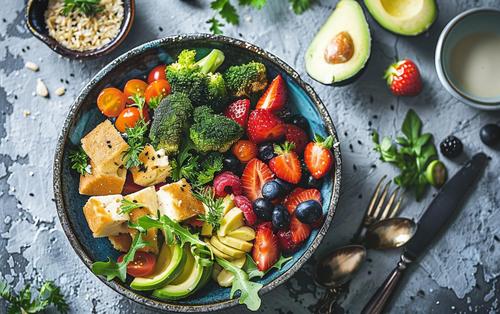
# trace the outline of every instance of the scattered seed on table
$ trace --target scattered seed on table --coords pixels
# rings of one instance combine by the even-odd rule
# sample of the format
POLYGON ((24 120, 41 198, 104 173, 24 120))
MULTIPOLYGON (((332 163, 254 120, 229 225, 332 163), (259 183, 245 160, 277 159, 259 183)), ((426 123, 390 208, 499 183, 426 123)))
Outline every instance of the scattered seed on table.
POLYGON ((30 116, 31 114, 31 112, 27 110, 23 110, 23 116, 26 117, 30 116))
POLYGON ((354 163, 353 165, 353 170, 356 171, 357 171, 357 167, 354 163))
POLYGON ((378 115, 373 115, 373 119, 378 119, 378 115))
POLYGON ((357 140, 357 142, 359 145, 363 145, 361 141, 359 140, 357 140))
POLYGON ((394 111, 394 106, 392 105, 390 105, 390 110, 394 111))
POLYGON ((48 90, 46 86, 42 80, 41 79, 37 79, 36 90, 36 92, 39 96, 44 97, 48 97, 49 95, 48 90))
POLYGON ((25 67, 30 70, 36 72, 39 70, 39 66, 36 63, 29 61, 25 63, 25 67))
POLYGON ((159 29, 160 32, 163 32, 164 29, 160 26, 159 29))
POLYGON ((353 152, 353 145, 351 144, 349 144, 349 147, 352 152, 353 152))
POLYGON ((348 134, 347 131, 346 133, 345 131, 344 134, 347 138, 348 134))
POLYGON ((55 94, 59 96, 61 96, 65 94, 65 87, 62 86, 60 87, 55 90, 55 94))
POLYGON ((372 126, 372 122, 370 119, 368 122, 368 126, 371 127, 372 126))

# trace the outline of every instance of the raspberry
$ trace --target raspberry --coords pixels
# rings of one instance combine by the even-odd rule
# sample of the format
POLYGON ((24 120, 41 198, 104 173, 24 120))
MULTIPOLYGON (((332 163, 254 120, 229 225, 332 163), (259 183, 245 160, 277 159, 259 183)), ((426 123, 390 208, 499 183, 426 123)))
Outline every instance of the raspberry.
POLYGON ((277 232, 278 240, 281 249, 284 253, 288 253, 289 254, 294 253, 300 246, 301 245, 295 244, 292 240, 292 235, 290 230, 281 230, 277 232))
POLYGON ((227 171, 220 174, 215 177, 213 183, 213 187, 215 192, 215 196, 219 197, 223 197, 229 194, 240 195, 242 192, 240 179, 235 175, 231 172, 227 171))
POLYGON ((239 195, 234 197, 234 202, 237 207, 240 208, 244 215, 246 221, 248 225, 252 226, 253 225, 257 222, 257 217, 253 210, 252 204, 251 203, 249 199, 244 196, 239 195))

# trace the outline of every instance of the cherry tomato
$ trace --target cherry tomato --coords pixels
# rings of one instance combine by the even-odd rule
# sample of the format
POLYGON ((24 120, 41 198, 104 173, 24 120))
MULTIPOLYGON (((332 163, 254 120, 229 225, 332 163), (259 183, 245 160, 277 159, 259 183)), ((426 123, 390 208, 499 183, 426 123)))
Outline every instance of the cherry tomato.
POLYGON ((171 88, 167 80, 161 79, 159 79, 149 84, 145 91, 145 100, 148 105, 151 101, 155 102, 157 104, 161 99, 169 94, 170 94, 171 88))
POLYGON ((133 128, 139 119, 141 118, 139 110, 137 107, 128 107, 123 110, 117 118, 115 122, 116 129, 120 132, 125 132, 127 128, 133 128))
POLYGON ((236 157, 238 159, 242 162, 244 162, 244 163, 249 161, 257 156, 257 149, 256 144, 249 140, 240 140, 234 144, 232 148, 232 152, 236 157))
POLYGON ((109 87, 102 90, 98 96, 97 101, 97 105, 99 109, 105 116, 110 117, 117 117, 120 113, 125 107, 126 102, 126 98, 124 94, 118 89, 113 87, 109 87))
MULTIPOLYGON (((127 268, 127 273, 134 277, 144 277, 150 275, 154 272, 156 261, 156 257, 152 254, 144 252, 139 251, 135 253, 134 260, 128 263, 127 268)), ((116 260, 119 262, 123 261, 124 255, 122 255, 116 260)))
POLYGON ((129 97, 137 95, 141 97, 145 96, 144 95, 144 92, 147 86, 147 83, 141 80, 137 79, 130 79, 125 85, 124 90, 123 92, 127 99, 127 104, 131 104, 135 102, 129 97))
POLYGON ((162 79, 166 80, 166 65, 159 65, 152 69, 149 74, 147 80, 150 85, 153 81, 154 81, 162 79))

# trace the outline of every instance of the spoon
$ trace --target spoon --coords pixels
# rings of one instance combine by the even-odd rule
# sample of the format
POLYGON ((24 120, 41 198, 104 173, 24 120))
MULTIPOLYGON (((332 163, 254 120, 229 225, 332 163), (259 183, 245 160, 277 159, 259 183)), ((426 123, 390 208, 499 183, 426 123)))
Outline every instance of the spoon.
POLYGON ((331 313, 334 305, 339 294, 357 271, 359 269, 366 257, 366 249, 360 245, 348 245, 333 251, 329 254, 321 259, 316 266, 314 274, 314 280, 316 284, 327 289, 327 291, 323 297, 318 303, 315 309, 315 313, 331 313))
POLYGON ((416 224, 412 220, 405 218, 401 218, 391 218, 380 221, 373 224, 367 229, 363 243, 368 249, 391 249, 400 247, 403 245, 412 237, 416 230, 416 224))

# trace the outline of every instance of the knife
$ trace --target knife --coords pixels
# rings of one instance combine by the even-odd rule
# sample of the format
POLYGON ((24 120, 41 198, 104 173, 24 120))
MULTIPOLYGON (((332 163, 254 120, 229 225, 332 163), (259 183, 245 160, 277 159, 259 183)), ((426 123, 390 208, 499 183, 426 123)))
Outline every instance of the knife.
POLYGON ((361 313, 372 314, 382 313, 385 306, 389 301, 398 284, 409 264, 416 260, 425 250, 439 232, 444 228, 446 224, 459 208, 465 196, 474 184, 473 183, 482 175, 483 171, 487 164, 488 158, 484 153, 478 153, 459 170, 443 187, 431 203, 421 218, 417 225, 417 231, 406 245, 399 261, 396 267, 366 305, 361 313))

